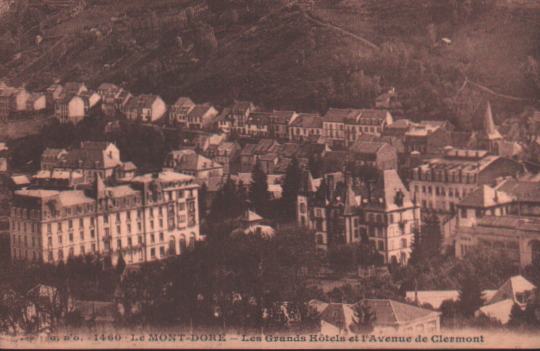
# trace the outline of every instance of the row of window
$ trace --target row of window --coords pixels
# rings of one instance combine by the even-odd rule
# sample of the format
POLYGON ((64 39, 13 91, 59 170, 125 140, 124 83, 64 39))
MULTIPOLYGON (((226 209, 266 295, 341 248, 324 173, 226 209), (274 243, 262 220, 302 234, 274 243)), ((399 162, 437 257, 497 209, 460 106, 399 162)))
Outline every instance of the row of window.
POLYGON ((413 174, 413 178, 416 180, 434 181, 441 182, 446 182, 461 183, 472 184, 476 183, 477 179, 477 174, 472 174, 468 173, 466 174, 454 173, 446 174, 441 172, 433 173, 429 172, 415 171, 413 174))
POLYGON ((460 193, 460 188, 451 188, 453 187, 446 188, 442 186, 423 185, 420 187, 419 185, 415 185, 414 188, 415 193, 419 193, 420 191, 425 194, 431 194, 435 193, 436 196, 444 196, 448 195, 450 197, 462 198, 463 197, 475 189, 462 189, 460 193))

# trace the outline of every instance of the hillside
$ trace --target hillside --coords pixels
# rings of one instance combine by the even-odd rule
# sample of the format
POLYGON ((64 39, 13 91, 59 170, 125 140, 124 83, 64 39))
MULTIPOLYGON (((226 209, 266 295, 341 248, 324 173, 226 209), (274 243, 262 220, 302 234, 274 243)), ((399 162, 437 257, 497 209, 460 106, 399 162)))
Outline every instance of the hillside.
POLYGON ((198 100, 224 104, 235 98, 250 99, 269 108, 288 108, 323 111, 329 106, 370 106, 374 96, 390 86, 398 87, 407 117, 449 119, 465 127, 470 126, 482 101, 490 98, 498 119, 520 112, 524 105, 534 104, 540 94, 540 8, 532 6, 509 5, 506 1, 479 0, 466 7, 467 2, 408 0, 274 1, 270 2, 230 0, 227 7, 223 1, 156 0, 150 2, 141 0, 88 0, 80 7, 58 9, 37 5, 40 1, 21 0, 5 15, 0 27, 0 74, 17 83, 27 83, 30 88, 41 89, 55 80, 84 80, 96 85, 105 80, 123 84, 135 93, 152 92, 160 94, 170 103, 183 94, 198 100), (44 39, 38 46, 35 41, 37 34, 44 39), (441 38, 451 39, 450 45, 442 43, 441 38))

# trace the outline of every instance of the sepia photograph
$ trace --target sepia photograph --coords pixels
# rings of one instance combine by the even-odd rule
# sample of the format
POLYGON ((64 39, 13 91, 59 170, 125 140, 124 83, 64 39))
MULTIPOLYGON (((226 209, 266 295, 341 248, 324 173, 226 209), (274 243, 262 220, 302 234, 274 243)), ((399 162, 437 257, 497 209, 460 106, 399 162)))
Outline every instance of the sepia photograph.
POLYGON ((479 349, 540 347, 540 22, 540 0, 0 0, 0 349, 479 349))

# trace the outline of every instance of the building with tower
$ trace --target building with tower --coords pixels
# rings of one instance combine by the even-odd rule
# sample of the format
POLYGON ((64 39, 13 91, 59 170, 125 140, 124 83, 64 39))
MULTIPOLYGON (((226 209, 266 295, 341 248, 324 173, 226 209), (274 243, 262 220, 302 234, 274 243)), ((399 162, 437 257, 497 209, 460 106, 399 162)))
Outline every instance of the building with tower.
POLYGON ((61 190, 27 189, 16 191, 13 197, 10 219, 11 253, 12 259, 38 262, 55 263, 66 260, 70 257, 91 254, 109 258, 111 263, 115 264, 121 254, 127 264, 158 260, 183 253, 201 239, 199 228, 198 199, 198 186, 193 177, 175 172, 161 172, 136 176, 126 184, 111 186, 105 185, 99 174, 90 190, 61 190))
POLYGON ((320 180, 314 180, 309 173, 305 171, 297 203, 297 218, 298 224, 315 231, 315 239, 319 248, 324 249, 334 245, 368 242, 372 244, 383 257, 385 263, 397 263, 406 264, 410 257, 413 238, 413 231, 421 225, 420 208, 413 202, 408 190, 403 183, 395 170, 384 170, 376 180, 372 181, 357 178, 346 172, 344 182, 331 179, 326 176, 320 180))

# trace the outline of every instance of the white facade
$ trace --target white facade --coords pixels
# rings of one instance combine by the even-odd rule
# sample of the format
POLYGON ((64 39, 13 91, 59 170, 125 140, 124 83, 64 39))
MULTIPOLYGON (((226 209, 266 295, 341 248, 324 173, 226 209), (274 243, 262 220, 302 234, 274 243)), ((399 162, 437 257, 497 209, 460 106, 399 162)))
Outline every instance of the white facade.
POLYGON ((114 265, 121 252, 127 264, 157 260, 182 253, 200 239, 198 205, 198 185, 194 182, 192 177, 172 172, 162 172, 156 178, 149 175, 134 178, 132 184, 112 187, 103 187, 97 190, 97 198, 89 196, 82 191, 24 190, 16 192, 10 218, 11 252, 13 259, 54 263, 72 256, 91 254, 110 256, 114 265))

